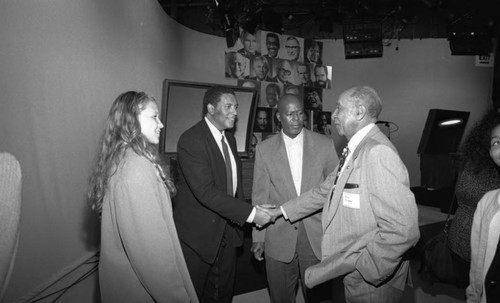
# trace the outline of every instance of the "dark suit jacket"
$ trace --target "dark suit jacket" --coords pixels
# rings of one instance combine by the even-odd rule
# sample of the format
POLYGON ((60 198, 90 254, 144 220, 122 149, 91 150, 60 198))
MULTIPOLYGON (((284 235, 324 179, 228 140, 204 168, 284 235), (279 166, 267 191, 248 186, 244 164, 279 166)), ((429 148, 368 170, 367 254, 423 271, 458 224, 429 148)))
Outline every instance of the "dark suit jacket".
POLYGON ((230 132, 224 132, 237 164, 237 181, 238 179, 236 198, 226 194, 226 175, 224 158, 206 122, 202 120, 186 131, 180 137, 177 148, 177 157, 180 170, 179 174, 178 191, 174 201, 174 219, 180 240, 197 252, 203 260, 210 263, 214 262, 226 225, 229 224, 229 233, 234 234, 234 238, 229 240, 236 246, 241 245, 243 236, 242 231, 238 226, 242 226, 252 211, 252 205, 243 201, 243 194, 241 174, 241 163, 237 153, 236 140, 230 132))

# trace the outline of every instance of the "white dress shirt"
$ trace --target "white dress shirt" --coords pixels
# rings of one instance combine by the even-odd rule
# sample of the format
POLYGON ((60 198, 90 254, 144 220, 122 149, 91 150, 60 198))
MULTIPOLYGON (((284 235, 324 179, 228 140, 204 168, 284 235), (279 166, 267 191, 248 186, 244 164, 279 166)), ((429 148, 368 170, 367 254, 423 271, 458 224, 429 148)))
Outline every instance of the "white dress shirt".
POLYGON ((237 186, 237 168, 233 153, 231 147, 228 142, 224 135, 226 131, 219 131, 206 117, 204 118, 216 142, 223 157, 224 157, 221 140, 223 136, 228 148, 231 164, 232 171, 233 187, 232 191, 234 196, 236 192, 237 186))
POLYGON ((282 131, 281 130, 283 138, 290 168, 297 195, 300 196, 301 190, 302 173, 303 155, 303 131, 300 132, 295 138, 291 138, 282 131))
MULTIPOLYGON (((224 135, 226 131, 222 131, 222 132, 215 127, 210 120, 204 117, 205 121, 207 124, 216 142, 223 157, 224 157, 221 140, 223 136, 226 143, 227 144, 231 162, 232 173, 233 185, 233 196, 235 195, 237 187, 237 168, 235 159, 230 146, 227 140, 224 135)), ((256 212, 255 206, 245 222, 252 223, 256 212)))
MULTIPOLYGON (((370 123, 364 127, 354 134, 352 138, 348 141, 348 145, 347 146, 349 150, 349 154, 346 158, 344 163, 348 163, 348 162, 352 155, 354 151, 360 143, 368 133, 375 125, 374 123, 370 123)), ((344 165, 342 168, 341 173, 341 175, 346 166, 344 165)))

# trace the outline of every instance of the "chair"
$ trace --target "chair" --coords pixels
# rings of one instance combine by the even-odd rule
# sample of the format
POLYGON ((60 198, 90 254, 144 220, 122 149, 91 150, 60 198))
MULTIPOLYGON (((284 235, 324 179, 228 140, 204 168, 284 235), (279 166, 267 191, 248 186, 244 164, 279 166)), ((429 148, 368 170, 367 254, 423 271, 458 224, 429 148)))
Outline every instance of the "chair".
POLYGON ((12 272, 19 240, 19 228, 21 208, 21 192, 22 182, 21 169, 19 163, 14 156, 8 153, 2 152, 0 155, 0 242, 0 301, 2 300, 8 285, 12 272))

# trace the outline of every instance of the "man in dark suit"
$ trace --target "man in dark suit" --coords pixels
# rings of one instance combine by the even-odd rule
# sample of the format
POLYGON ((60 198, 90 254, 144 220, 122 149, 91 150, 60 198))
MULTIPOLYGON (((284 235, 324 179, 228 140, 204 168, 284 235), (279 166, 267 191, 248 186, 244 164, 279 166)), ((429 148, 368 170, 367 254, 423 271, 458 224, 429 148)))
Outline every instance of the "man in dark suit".
POLYGON ((201 302, 231 302, 235 278, 236 248, 242 244, 243 234, 240 228, 245 222, 262 226, 268 223, 271 218, 265 211, 244 201, 241 174, 241 163, 237 153, 236 141, 233 135, 226 130, 233 128, 236 120, 238 104, 233 90, 227 87, 215 86, 206 91, 203 101, 203 119, 181 135, 177 148, 177 157, 180 170, 177 195, 174 202, 174 219, 189 272, 199 298, 201 302))
MULTIPOLYGON (((335 167, 338 161, 333 140, 329 137, 320 135, 303 128, 304 111, 302 102, 296 95, 286 94, 278 101, 278 118, 282 125, 282 132, 260 143, 256 147, 252 201, 256 205, 264 203, 279 205, 322 183, 335 167)), ((304 283, 304 274, 307 267, 319 263, 321 258, 321 240, 322 236, 321 221, 321 211, 292 224, 281 218, 265 229, 254 229, 252 251, 256 259, 261 260, 264 252, 267 277, 272 302, 295 302, 297 284, 300 277, 303 293, 308 302, 318 302, 329 297, 331 290, 320 292, 331 285, 308 291, 304 283)))

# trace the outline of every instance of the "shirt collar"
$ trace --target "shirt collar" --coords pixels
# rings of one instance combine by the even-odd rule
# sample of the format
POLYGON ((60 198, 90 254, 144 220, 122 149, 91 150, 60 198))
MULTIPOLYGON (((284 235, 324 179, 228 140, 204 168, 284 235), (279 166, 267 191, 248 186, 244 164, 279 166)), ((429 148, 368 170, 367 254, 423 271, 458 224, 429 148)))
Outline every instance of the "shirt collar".
POLYGON ((375 125, 374 123, 370 123, 364 127, 354 134, 352 138, 349 140, 348 144, 349 152, 351 153, 356 149, 359 144, 367 134, 375 125))
POLYGON ((204 119, 208 126, 213 136, 216 140, 218 142, 220 142, 222 138, 222 137, 225 133, 224 129, 222 132, 215 127, 210 120, 206 117, 204 117, 204 119))
POLYGON ((285 145, 289 146, 290 144, 299 143, 299 144, 303 142, 303 132, 304 134, 303 128, 300 133, 294 138, 292 138, 287 135, 281 130, 282 135, 285 145))

